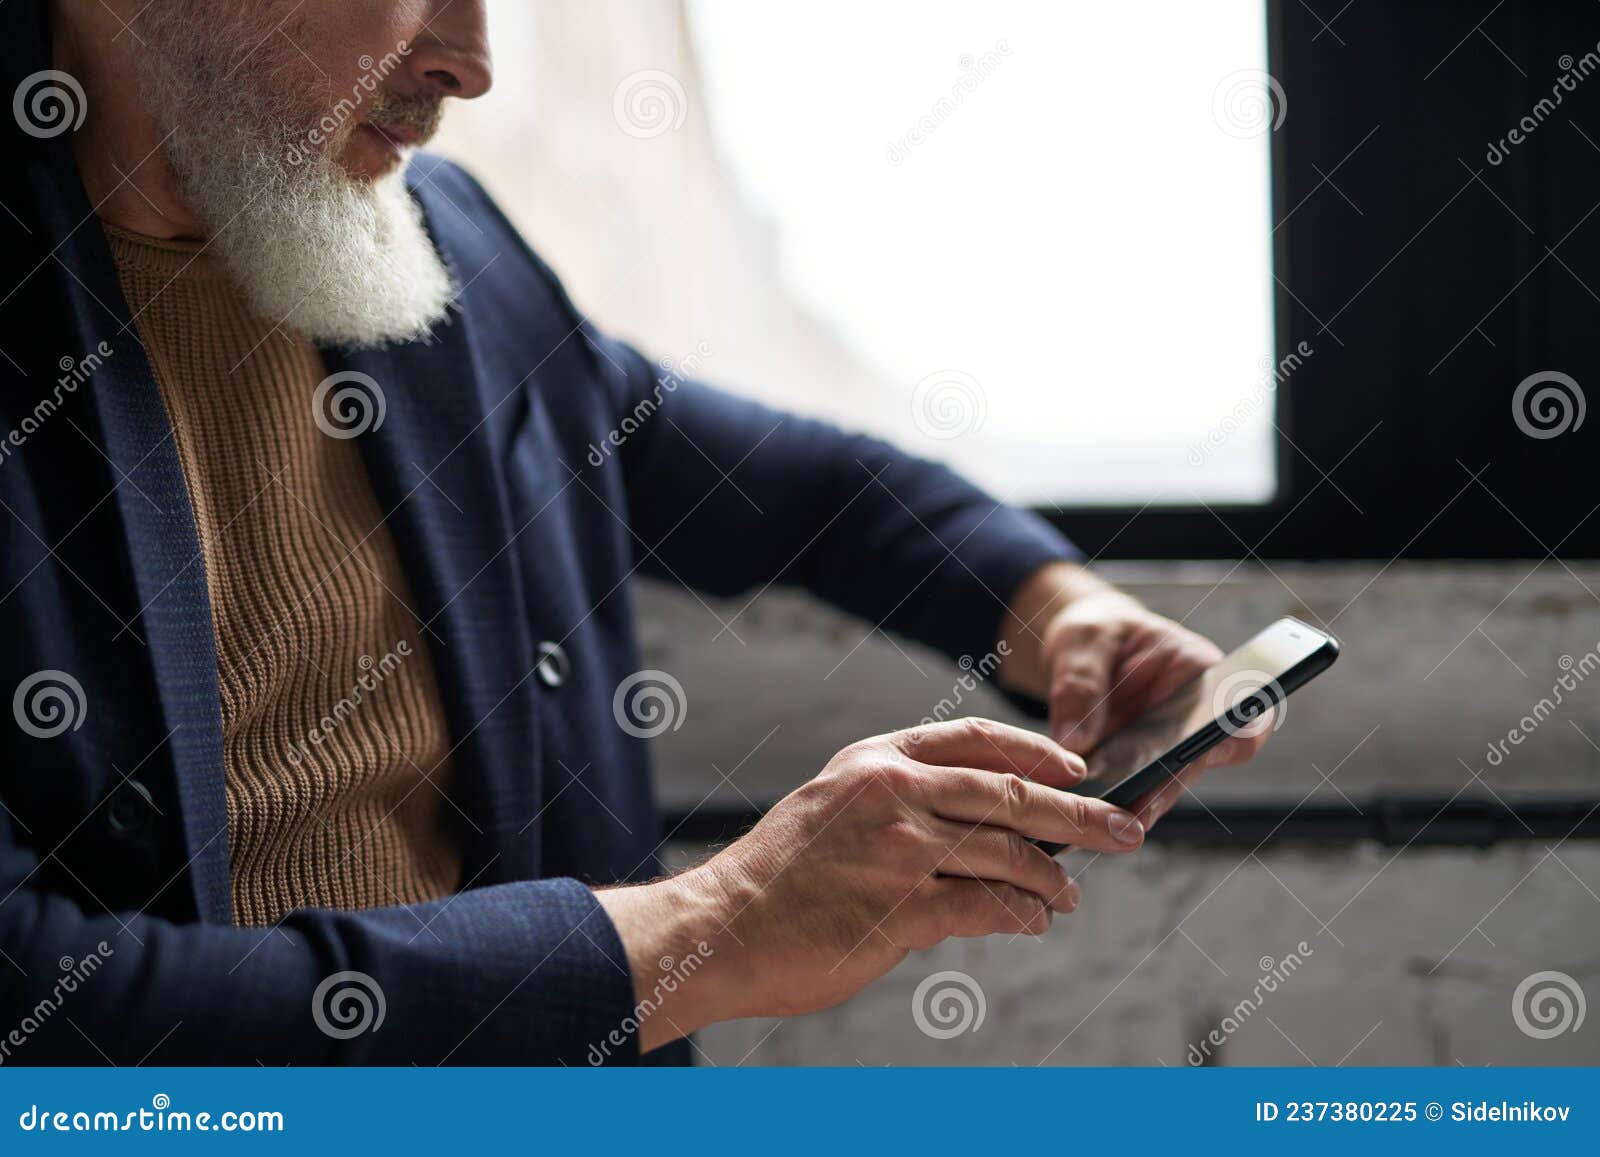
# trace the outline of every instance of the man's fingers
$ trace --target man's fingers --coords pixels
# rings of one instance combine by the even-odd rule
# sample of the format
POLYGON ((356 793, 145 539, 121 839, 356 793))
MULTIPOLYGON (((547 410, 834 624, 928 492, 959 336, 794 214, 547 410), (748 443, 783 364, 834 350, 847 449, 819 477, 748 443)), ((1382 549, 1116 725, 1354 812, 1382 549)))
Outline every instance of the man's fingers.
POLYGON ((1065 628, 1059 639, 1053 641, 1059 656, 1051 671, 1048 692, 1051 734, 1062 747, 1075 751, 1089 751, 1103 738, 1108 718, 1113 676, 1120 644, 1118 633, 1113 629, 1093 624, 1075 624, 1065 628))
POLYGON ((1087 771, 1082 757, 1059 746, 1045 736, 1014 726, 976 717, 922 726, 891 734, 889 738, 904 754, 925 764, 978 768, 1001 773, 1011 773, 1056 787, 1068 787, 1083 781, 1087 771))
POLYGON ((925 779, 925 800, 936 815, 959 822, 1003 827, 1028 838, 1076 846, 1102 852, 1124 852, 1136 849, 1143 842, 1144 828, 1132 814, 1103 801, 1080 796, 1009 775, 968 768, 929 767, 925 779))
POLYGON ((996 934, 1043 934, 1051 925, 1052 913, 1037 894, 1010 885, 953 877, 943 877, 931 882, 922 919, 930 922, 938 939, 949 937, 972 937, 996 934))
POLYGON ((1069 913, 1076 905, 1079 891, 1058 862, 1021 836, 1007 829, 983 825, 971 826, 935 819, 935 830, 949 849, 936 868, 941 875, 965 877, 1012 885, 1037 895, 1056 911, 1069 913))

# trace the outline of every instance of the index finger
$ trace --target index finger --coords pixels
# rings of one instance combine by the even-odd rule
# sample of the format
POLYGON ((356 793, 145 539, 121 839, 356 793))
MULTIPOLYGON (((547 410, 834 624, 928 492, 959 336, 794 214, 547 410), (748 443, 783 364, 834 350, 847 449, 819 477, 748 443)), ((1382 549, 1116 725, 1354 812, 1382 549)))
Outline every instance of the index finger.
POLYGON ((1051 845, 1068 845, 1104 852, 1128 852, 1141 845, 1144 835, 1143 826, 1134 815, 1103 800, 1082 796, 1011 776, 970 768, 933 767, 926 779, 925 800, 937 816, 959 822, 1008 828, 1018 834, 1051 845))
POLYGON ((923 763, 949 767, 972 767, 1000 773, 1011 773, 1061 789, 1081 783, 1088 773, 1083 758, 1042 735, 1016 726, 980 718, 967 718, 940 723, 932 723, 890 734, 889 739, 904 754, 923 763))

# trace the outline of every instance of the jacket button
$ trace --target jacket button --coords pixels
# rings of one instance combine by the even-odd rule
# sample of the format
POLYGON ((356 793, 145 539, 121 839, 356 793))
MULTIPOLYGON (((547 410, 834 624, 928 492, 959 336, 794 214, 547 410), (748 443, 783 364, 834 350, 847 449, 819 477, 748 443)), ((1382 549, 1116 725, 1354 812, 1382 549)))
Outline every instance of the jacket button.
POLYGON ((125 838, 137 835, 149 826, 157 809, 152 795, 144 785, 135 779, 128 779, 113 793, 107 803, 106 823, 111 833, 116 836, 125 838))
POLYGON ((561 687, 567 680, 570 670, 570 663, 565 651, 558 643, 546 641, 538 644, 536 651, 538 656, 535 670, 540 681, 548 688, 555 689, 561 687))

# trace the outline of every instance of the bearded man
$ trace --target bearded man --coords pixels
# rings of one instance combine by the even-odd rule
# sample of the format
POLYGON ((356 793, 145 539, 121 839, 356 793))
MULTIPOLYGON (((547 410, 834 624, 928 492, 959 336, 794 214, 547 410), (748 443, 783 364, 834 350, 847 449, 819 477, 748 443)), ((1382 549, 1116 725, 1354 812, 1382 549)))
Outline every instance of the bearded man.
MULTIPOLYGON (((883 443, 758 406, 691 380, 663 391, 649 360, 594 327, 468 175, 420 154, 447 101, 480 96, 492 80, 482 0, 14 0, 0 9, 0 46, 15 119, 2 185, 8 260, 0 305, 5 459, 0 460, 0 625, 7 640, 0 683, 14 704, 0 751, 0 1013, 13 1032, 4 1059, 27 1062, 682 1062, 688 1033, 730 1017, 795 1014, 838 1003, 917 950, 951 936, 1045 932, 1081 893, 1030 838, 1129 853, 1184 786, 1171 784, 1133 814, 1070 792, 1085 774, 1078 752, 1216 659, 1216 648, 1097 580, 1049 525, 883 443), (639 671, 626 583, 640 572, 723 595, 788 583, 956 657, 1000 651, 1002 684, 1048 706, 1052 737, 977 719, 924 726, 848 746, 744 836, 698 867, 663 878, 645 744, 613 715, 613 700, 639 671)), ((1256 741, 1237 738, 1211 762, 1248 758, 1256 741)))

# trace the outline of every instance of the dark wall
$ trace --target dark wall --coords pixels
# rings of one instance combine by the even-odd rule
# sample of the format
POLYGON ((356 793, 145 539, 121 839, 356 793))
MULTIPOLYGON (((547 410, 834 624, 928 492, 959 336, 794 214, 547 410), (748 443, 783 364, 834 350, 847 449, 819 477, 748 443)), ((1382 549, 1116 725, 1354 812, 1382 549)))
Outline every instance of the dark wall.
POLYGON ((1279 392, 1280 499, 1267 509, 1223 511, 1079 511, 1057 518, 1089 552, 1115 557, 1387 558, 1600 556, 1600 413, 1554 438, 1530 437, 1514 419, 1513 394, 1529 374, 1558 370, 1577 381, 1576 405, 1600 402, 1600 4, 1575 0, 1383 3, 1378 0, 1270 2, 1271 71, 1286 95, 1287 113, 1273 136, 1280 355, 1304 338, 1316 351, 1279 392), (1519 145, 1506 139, 1525 117, 1541 118, 1519 145))

